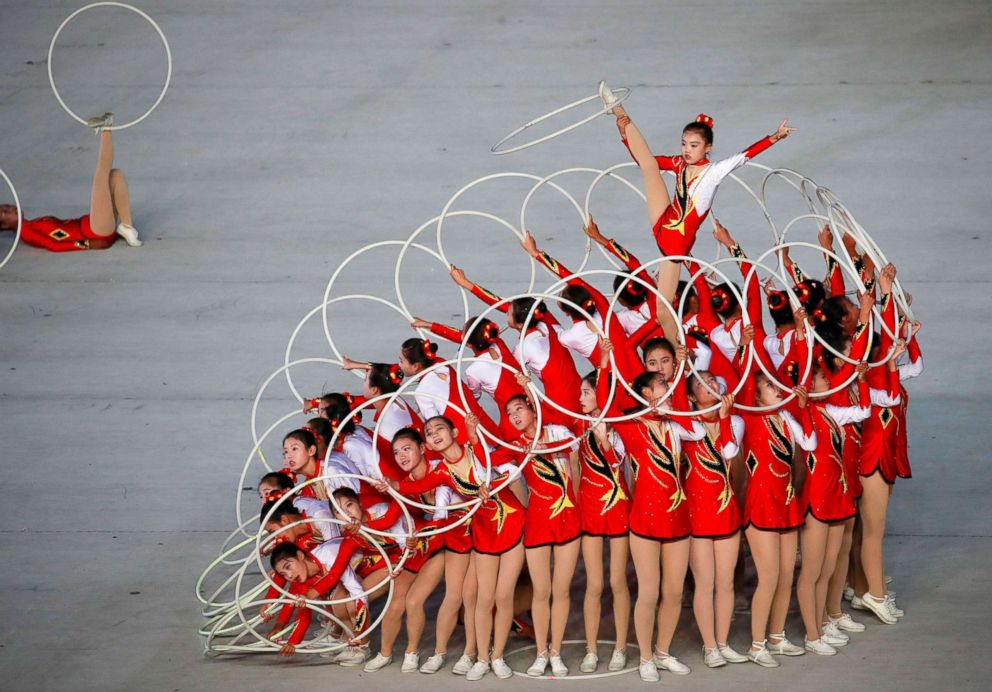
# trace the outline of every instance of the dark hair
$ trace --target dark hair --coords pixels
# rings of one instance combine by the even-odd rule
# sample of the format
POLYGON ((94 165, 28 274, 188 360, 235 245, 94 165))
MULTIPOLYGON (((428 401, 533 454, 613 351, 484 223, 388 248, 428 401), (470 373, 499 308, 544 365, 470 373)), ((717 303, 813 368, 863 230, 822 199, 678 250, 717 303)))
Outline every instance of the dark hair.
POLYGON ((439 420, 443 422, 449 429, 454 430, 455 426, 451 419, 445 416, 441 415, 437 415, 424 420, 424 429, 426 430, 428 424, 435 420, 439 420))
MULTIPOLYGON (((713 308, 720 316, 726 318, 732 315, 739 305, 738 297, 733 291, 730 284, 722 283, 713 287, 710 301, 713 308)), ((733 288, 740 288, 734 284, 733 288)))
POLYGON ((794 323, 795 319, 792 311, 788 296, 784 291, 773 291, 767 297, 767 302, 769 309, 769 313, 776 327, 782 327, 794 323))
POLYGON ((796 286, 797 294, 804 308, 809 312, 820 307, 826 298, 826 293, 822 282, 815 279, 805 279, 796 286))
POLYGON ((666 351, 674 358, 676 355, 676 350, 670 341, 663 337, 653 337, 644 343, 642 349, 645 356, 653 350, 661 349, 666 351))
POLYGON ((712 125, 697 120, 687 124, 683 129, 683 135, 689 133, 697 133, 702 136, 705 142, 711 145, 714 139, 712 125))
POLYGON ((262 476, 258 483, 257 487, 260 487, 263 483, 272 482, 278 489, 283 491, 290 490, 295 486, 295 482, 291 476, 281 471, 277 471, 273 472, 270 472, 262 476))
POLYGON ((355 431, 356 425, 356 416, 352 415, 351 408, 348 398, 344 395, 340 393, 332 393, 324 397, 327 401, 326 412, 332 428, 335 430, 341 428, 342 434, 349 434, 355 431))
POLYGON ((517 401, 523 402, 526 406, 532 410, 534 409, 533 405, 528 397, 524 394, 515 394, 508 398, 504 406, 504 410, 508 410, 511 404, 517 401))
POLYGON ((284 445, 286 441, 291 439, 296 440, 304 444, 307 448, 312 447, 316 447, 316 441, 313 433, 308 430, 302 429, 298 429, 290 432, 284 437, 283 441, 284 445))
POLYGON ((368 385, 379 390, 380 394, 389 394, 397 391, 403 379, 403 375, 402 371, 397 364, 371 363, 367 376, 368 385))
MULTIPOLYGON (((577 285, 568 284, 561 292, 561 297, 579 306, 591 315, 596 314, 596 303, 588 289, 581 285, 577 285)), ((562 311, 567 315, 574 320, 586 319, 585 315, 570 304, 562 301, 561 306, 562 311)))
MULTIPOLYGON (((331 493, 332 497, 339 502, 343 500, 351 500, 356 502, 360 502, 358 494, 350 487, 339 487, 331 493)), ((337 508, 332 505, 337 513, 337 508)))
MULTIPOLYGON (((468 335, 467 343, 477 352, 482 352, 488 350, 493 343, 499 336, 499 326, 494 322, 487 319, 480 320, 468 335)), ((475 321, 478 317, 474 317, 466 322, 464 329, 468 329, 475 321)))
POLYGON ((269 522, 280 522, 283 517, 299 517, 303 514, 289 501, 283 502, 276 508, 277 501, 269 501, 263 505, 259 518, 260 522, 265 520, 266 516, 275 508, 275 510, 269 518, 269 522))
POLYGON ((634 379, 632 387, 637 394, 641 395, 643 389, 649 388, 658 380, 664 381, 664 376, 659 372, 644 371, 634 379))
POLYGON ((401 347, 401 351, 406 360, 413 365, 420 365, 424 368, 431 366, 437 361, 437 345, 428 340, 416 338, 411 338, 404 341, 401 347))
POLYGON ((420 432, 414 428, 410 427, 405 427, 398 430, 392 437, 392 443, 394 444, 401 439, 408 439, 412 441, 416 444, 423 444, 424 440, 420 432))
POLYGON ((829 322, 840 324, 850 309, 858 310, 858 307, 844 295, 836 295, 828 298, 824 301, 820 308, 829 322))
POLYGON ((615 293, 619 291, 617 300, 622 305, 631 309, 637 308, 645 302, 647 298, 647 289, 641 284, 632 278, 633 274, 616 274, 613 283, 613 289, 615 293), (619 289, 623 283, 623 290, 619 289))
POLYGON ((270 558, 270 565, 274 570, 278 563, 286 559, 293 559, 297 558, 298 554, 305 554, 305 552, 292 542, 287 541, 281 543, 273 549, 270 558))
POLYGON ((333 435, 333 429, 330 423, 330 421, 322 417, 316 417, 307 421, 307 427, 311 429, 315 434, 321 437, 325 445, 329 443, 331 438, 333 435))
POLYGON ((535 326, 548 311, 545 303, 532 297, 527 296, 512 300, 510 304, 510 313, 515 323, 523 325, 532 307, 536 302, 537 306, 534 310, 531 321, 531 326, 535 326))
POLYGON ((682 297, 686 296, 685 301, 687 305, 690 299, 696 296, 695 286, 687 281, 680 279, 677 284, 676 292, 674 298, 674 307, 678 309, 678 304, 682 297))
MULTIPOLYGON (((827 344, 838 352, 842 352, 848 341, 850 341, 850 336, 842 333, 840 330, 827 330, 826 334, 820 333, 818 329, 818 332, 827 344)), ((828 348, 823 348, 822 353, 823 362, 831 372, 836 372, 840 366, 839 362, 841 359, 828 348)))
POLYGON ((583 377, 581 381, 588 384, 595 389, 598 383, 598 370, 593 370, 587 374, 583 377))

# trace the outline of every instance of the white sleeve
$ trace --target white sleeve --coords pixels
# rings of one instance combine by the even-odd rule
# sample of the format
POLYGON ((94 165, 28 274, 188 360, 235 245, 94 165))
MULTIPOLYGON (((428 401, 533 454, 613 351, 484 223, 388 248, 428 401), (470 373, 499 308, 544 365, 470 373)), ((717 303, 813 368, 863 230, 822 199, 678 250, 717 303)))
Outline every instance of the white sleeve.
POLYGON ((733 339, 732 335, 727 331, 725 327, 721 325, 713 329, 710 334, 710 338, 711 344, 716 345, 726 357, 729 361, 733 362, 736 353, 737 345, 733 339))
POLYGON ((481 364, 481 361, 476 361, 475 363, 471 363, 463 372, 462 382, 472 393, 476 399, 480 399, 483 391, 483 384, 481 380, 474 375, 472 366, 481 364))
POLYGON ((697 346, 693 349, 694 357, 694 365, 697 370, 709 370, 712 357, 712 350, 707 346, 701 342, 697 342, 697 346))
POLYGON ((831 416, 838 425, 843 425, 860 422, 868 418, 870 414, 870 407, 865 407, 849 406, 845 407, 828 404, 825 407, 827 414, 831 416))
POLYGON ((734 439, 723 446, 721 453, 725 460, 730 459, 737 455, 740 449, 741 442, 744 435, 745 424, 742 416, 732 415, 731 420, 732 433, 734 439))
POLYGON ((702 439, 706 434, 705 430, 698 420, 692 419, 687 420, 686 417, 680 417, 676 419, 672 419, 671 426, 675 434, 680 440, 689 441, 697 441, 702 439), (689 422, 688 429, 684 427, 689 422))
POLYGON ((907 363, 898 366, 900 380, 905 380, 914 378, 922 374, 924 370, 924 364, 922 354, 915 362, 911 361, 907 363))
POLYGON ((887 390, 872 388, 870 391, 870 395, 871 403, 876 406, 889 408, 897 406, 901 403, 901 394, 897 394, 895 397, 891 396, 887 390))
POLYGON ((537 336, 532 333, 522 338, 518 346, 518 359, 527 371, 533 375, 539 378, 550 357, 550 341, 543 335, 537 336))
POLYGON ((448 512, 447 507, 453 503, 453 494, 450 488, 446 485, 439 485, 435 491, 434 501, 435 508, 431 519, 437 521, 448 519, 448 512))
POLYGON ((793 439, 798 445, 802 449, 806 451, 814 451, 818 443, 816 432, 812 430, 809 436, 806 435, 800 423, 788 411, 782 410, 779 413, 781 419, 788 427, 792 434, 793 439))
POLYGON ((373 446, 370 442, 360 439, 353 435, 349 435, 342 446, 343 452, 361 474, 377 480, 382 480, 383 476, 376 458, 373 446))

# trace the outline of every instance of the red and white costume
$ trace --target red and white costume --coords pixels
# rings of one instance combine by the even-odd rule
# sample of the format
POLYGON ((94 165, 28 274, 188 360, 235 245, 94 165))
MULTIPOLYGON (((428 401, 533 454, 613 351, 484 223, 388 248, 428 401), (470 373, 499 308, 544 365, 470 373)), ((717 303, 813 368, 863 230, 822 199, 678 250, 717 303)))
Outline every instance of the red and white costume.
MULTIPOLYGON (((528 455, 521 471, 528 488, 528 500, 524 530, 524 547, 529 548, 566 544, 579 537, 581 533, 581 519, 569 459, 569 452, 577 450, 578 444, 570 431, 562 426, 552 424, 543 427, 542 435, 538 447, 557 447, 565 441, 573 444, 555 453, 536 452, 528 455)), ((533 440, 525 435, 519 435, 515 442, 520 446, 530 446, 533 440)))
POLYGON ((92 249, 90 245, 90 240, 98 239, 113 245, 118 235, 114 234, 103 236, 93 233, 89 220, 89 214, 76 219, 60 219, 52 216, 48 216, 22 221, 21 240, 28 245, 45 249, 54 252, 62 252, 86 250, 92 249))
POLYGON ((592 432, 588 432, 589 421, 582 421, 580 452, 581 472, 579 482, 579 505, 582 533, 586 535, 609 537, 626 536, 629 531, 629 517, 631 493, 627 486, 623 464, 626 454, 621 437, 611 428, 608 433, 610 448, 604 451, 592 432))
POLYGON ((684 485, 689 511, 692 534, 694 538, 716 538, 728 536, 739 531, 742 523, 739 503, 734 492, 729 461, 737 455, 744 437, 744 420, 737 415, 719 419, 719 432, 715 437, 705 423, 701 424, 704 434, 700 439, 687 441, 683 448, 689 464, 684 485))

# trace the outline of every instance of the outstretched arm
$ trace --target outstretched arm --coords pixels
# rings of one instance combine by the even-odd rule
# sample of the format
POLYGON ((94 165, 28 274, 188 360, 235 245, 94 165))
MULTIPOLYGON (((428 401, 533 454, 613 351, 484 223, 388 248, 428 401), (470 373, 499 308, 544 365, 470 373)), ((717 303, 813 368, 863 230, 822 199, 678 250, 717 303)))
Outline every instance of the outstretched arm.
MULTIPOLYGON (((470 292, 476 297, 489 306, 494 306, 502 300, 499 296, 476 284, 467 279, 464 271, 454 265, 450 265, 449 273, 454 282, 460 287, 470 292)), ((509 304, 505 303, 496 308, 505 314, 509 311, 509 304)))

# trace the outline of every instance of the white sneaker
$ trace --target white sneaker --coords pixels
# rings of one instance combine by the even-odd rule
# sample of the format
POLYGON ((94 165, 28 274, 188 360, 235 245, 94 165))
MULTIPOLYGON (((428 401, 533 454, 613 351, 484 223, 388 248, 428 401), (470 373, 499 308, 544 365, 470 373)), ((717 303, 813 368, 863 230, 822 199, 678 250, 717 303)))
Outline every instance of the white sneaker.
POLYGON ((772 656, 766 646, 766 641, 760 642, 753 642, 751 647, 748 652, 746 658, 751 661, 763 667, 770 668, 779 667, 780 663, 772 656), (760 645, 760 649, 755 647, 760 645))
POLYGON ((858 596, 854 595, 851 600, 851 606, 853 610, 869 611, 870 609, 864 604, 863 597, 858 596))
POLYGON ((136 230, 133 226, 123 223, 119 223, 116 228, 116 233, 123 238, 130 247, 140 247, 144 244, 139 238, 136 230))
POLYGON ((826 643, 822 638, 811 641, 806 638, 805 641, 805 649, 816 654, 827 656, 834 655, 838 652, 834 647, 826 643))
POLYGON ((733 664, 747 662, 747 657, 741 654, 728 645, 727 644, 721 645, 718 644, 718 648, 719 652, 726 661, 733 664))
POLYGON ((616 104, 617 100, 612 91, 605 82, 606 81, 600 80, 598 87, 598 93, 603 102, 604 106, 609 113, 616 104))
POLYGON ((866 592, 861 599, 864 608, 874 613, 879 620, 886 624, 895 624, 899 621, 889 608, 886 598, 877 598, 866 592))
POLYGON ((854 589, 849 586, 845 586, 842 595, 843 599, 848 601, 852 601, 855 595, 854 589))
POLYGON ((641 661, 638 669, 641 680, 645 682, 658 682, 660 678, 657 667, 653 659, 646 661, 641 661))
POLYGON ((836 625, 829 621, 822 626, 822 638, 829 644, 833 646, 844 646, 848 644, 850 637, 839 629, 836 625))
POLYGON ((466 675, 476 662, 476 657, 463 654, 453 666, 452 673, 456 675, 466 675))
POLYGON ((533 677, 540 677, 545 674, 548 664, 548 660, 545 654, 538 654, 533 664, 527 669, 526 674, 533 677))
POLYGON ((389 665, 392 661, 392 656, 383 656, 381 652, 376 654, 376 656, 366 663, 362 670, 368 673, 375 672, 389 665))
POLYGON ((369 654, 369 650, 368 646, 363 646, 359 647, 348 647, 341 652, 333 661, 345 667, 357 667, 363 665, 368 658, 369 654))
POLYGON ((101 115, 92 117, 87 119, 86 124, 89 127, 94 129, 97 134, 113 125, 113 117, 112 113, 108 112, 101 115))
POLYGON ((768 641, 767 647, 771 654, 790 656, 797 656, 804 655, 805 651, 803 648, 793 644, 786 638, 784 630, 782 633, 769 635, 770 638, 774 638, 778 640, 777 642, 768 641))
POLYGON ((438 672, 444 665, 446 657, 446 653, 435 653, 427 659, 419 669, 420 672, 426 674, 433 674, 438 672))
POLYGON ((580 672, 585 673, 593 673, 598 669, 598 654, 592 651, 587 651, 582 660, 579 667, 580 672))
POLYGON ((508 679, 513 677, 513 672, 503 658, 499 658, 491 660, 491 668, 495 675, 500 679, 508 679))
POLYGON ((707 667, 716 668, 727 665, 727 662, 721 654, 719 648, 706 649, 708 648, 703 647, 704 659, 704 663, 707 667))
POLYGON ((401 672, 407 673, 410 672, 417 672, 419 669, 419 652, 406 652, 404 655, 403 662, 401 668, 401 672))
POLYGON ((656 651, 653 657, 654 665, 660 669, 665 669, 672 673, 680 675, 687 675, 691 672, 690 668, 675 657, 668 654, 662 654, 656 651))
POLYGON ((489 662, 483 661, 476 661, 471 667, 466 674, 466 680, 471 681, 477 681, 482 679, 490 670, 490 666, 489 662))
POLYGON ((902 618, 905 614, 903 610, 897 607, 895 600, 895 596, 894 592, 889 592, 885 598, 887 606, 892 614, 897 618, 902 618))
POLYGON ((625 650, 614 650, 608 665, 608 670, 612 672, 620 671, 625 669, 627 665, 627 655, 625 650))
POLYGON ((553 675, 556 677, 567 677, 570 671, 561 658, 560 654, 552 654, 549 660, 553 675))
POLYGON ((842 613, 839 618, 835 618, 828 616, 831 623, 835 624, 840 630, 851 632, 861 632, 865 631, 866 627, 864 624, 856 621, 847 613, 842 613))

